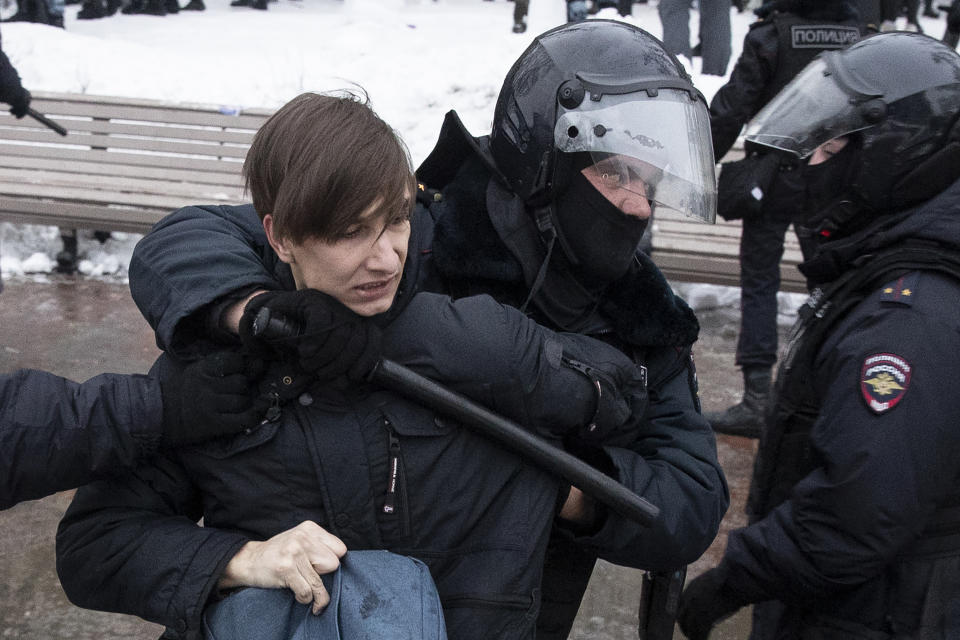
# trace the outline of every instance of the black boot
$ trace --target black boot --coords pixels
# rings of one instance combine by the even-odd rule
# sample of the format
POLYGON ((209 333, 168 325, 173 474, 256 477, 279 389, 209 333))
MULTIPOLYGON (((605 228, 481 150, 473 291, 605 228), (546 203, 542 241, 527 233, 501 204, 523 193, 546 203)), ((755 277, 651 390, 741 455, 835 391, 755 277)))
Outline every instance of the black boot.
POLYGON ((165 9, 168 14, 176 14, 180 11, 180 7, 177 0, 165 0, 163 4, 165 9))
POLYGON ((205 5, 203 0, 189 0, 191 1, 180 9, 186 11, 201 11, 205 10, 205 5))
POLYGON ((745 388, 742 401, 722 412, 705 414, 715 432, 723 434, 754 438, 759 438, 764 422, 770 396, 771 378, 771 367, 748 367, 743 369, 745 388))

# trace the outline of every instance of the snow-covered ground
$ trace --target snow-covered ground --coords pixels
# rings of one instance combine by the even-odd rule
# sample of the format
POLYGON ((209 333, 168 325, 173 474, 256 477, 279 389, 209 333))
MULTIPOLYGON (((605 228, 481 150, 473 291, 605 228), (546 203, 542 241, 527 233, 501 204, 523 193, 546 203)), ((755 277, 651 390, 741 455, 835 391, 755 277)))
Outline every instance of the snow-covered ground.
MULTIPOLYGON (((28 23, 5 23, 2 28, 4 50, 17 68, 27 89, 197 102, 226 106, 277 107, 301 92, 330 90, 358 84, 367 90, 377 111, 402 134, 417 164, 432 148, 445 112, 455 108, 469 129, 478 136, 489 131, 494 104, 504 75, 534 35, 565 22, 565 3, 561 0, 531 0, 527 34, 511 33, 513 3, 499 0, 276 0, 266 12, 229 6, 229 0, 206 0, 207 10, 160 17, 122 14, 98 20, 77 21, 78 5, 67 6, 65 30, 28 23)), ((60 242, 57 228, 0 224, 0 268, 5 276, 51 273, 60 242)), ((80 235, 81 271, 92 277, 124 277, 132 248, 139 236, 119 233, 102 245, 87 234, 80 235)), ((738 291, 723 288, 678 286, 697 306, 735 304, 738 291)), ((656 0, 634 5, 629 21, 660 37, 662 33, 656 0)), ((690 71, 698 87, 709 100, 727 78, 699 74, 700 58, 695 58, 690 71)), ((734 63, 753 16, 732 10, 734 63)), ((931 33, 940 35, 943 21, 929 20, 921 24, 931 33)), ((788 316, 798 301, 791 295, 780 304, 788 316)), ((614 9, 603 9, 597 18, 621 19, 614 9)), ((691 10, 691 34, 697 34, 699 13, 691 10)), ((8 5, 1 13, 8 16, 14 8, 8 5)))

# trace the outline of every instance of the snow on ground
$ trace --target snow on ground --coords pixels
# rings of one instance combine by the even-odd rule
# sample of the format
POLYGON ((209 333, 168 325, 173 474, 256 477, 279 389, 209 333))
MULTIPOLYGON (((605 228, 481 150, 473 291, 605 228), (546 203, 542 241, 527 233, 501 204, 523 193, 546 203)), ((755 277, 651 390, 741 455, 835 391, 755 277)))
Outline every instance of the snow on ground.
MULTIPOLYGON (((147 98, 244 107, 278 107, 299 93, 362 86, 369 94, 375 109, 402 134, 417 164, 432 148, 445 112, 455 108, 468 128, 478 136, 489 131, 494 106, 504 75, 534 35, 565 22, 565 3, 561 0, 531 0, 527 34, 511 33, 513 3, 499 0, 276 0, 266 12, 229 6, 229 0, 206 0, 207 10, 160 17, 122 14, 98 20, 76 21, 79 5, 67 6, 66 30, 27 23, 3 24, 3 46, 29 90, 147 98)), ((0 268, 5 276, 51 273, 60 244, 58 229, 0 223, 0 268)), ((124 277, 137 234, 116 234, 103 245, 82 232, 80 271, 90 276, 124 277)), ((737 302, 737 290, 683 285, 682 292, 699 305, 722 306, 737 302)), ((623 18, 660 37, 662 33, 655 0, 634 5, 632 17, 623 18)), ((753 15, 732 10, 733 46, 732 68, 753 15)), ((700 58, 689 69, 698 87, 709 100, 727 78, 699 74, 700 58)), ((603 9, 596 18, 621 19, 614 9, 603 9)), ((787 296, 781 305, 787 312, 796 307, 796 296, 787 296)), ((691 11, 691 34, 697 34, 698 12, 691 11)), ((942 23, 923 23, 931 33, 939 33, 942 23)))

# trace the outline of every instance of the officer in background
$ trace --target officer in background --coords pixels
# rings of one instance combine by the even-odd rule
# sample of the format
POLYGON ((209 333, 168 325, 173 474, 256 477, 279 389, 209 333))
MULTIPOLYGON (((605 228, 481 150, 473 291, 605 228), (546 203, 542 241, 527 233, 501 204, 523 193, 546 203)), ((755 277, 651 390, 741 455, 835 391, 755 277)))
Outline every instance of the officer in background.
POLYGON ((809 228, 821 246, 800 268, 816 287, 801 311, 788 354, 780 367, 772 411, 759 448, 748 504, 750 525, 730 533, 726 552, 719 565, 691 582, 681 598, 680 626, 689 639, 705 640, 716 621, 754 602, 753 640, 780 638, 938 640, 960 637, 960 407, 955 398, 960 357, 960 56, 940 42, 920 34, 900 32, 870 36, 845 50, 821 55, 748 125, 746 139, 809 161, 817 170, 809 228))
MULTIPOLYGON (((769 396, 773 366, 778 358, 777 295, 780 285, 780 267, 786 231, 791 223, 802 221, 807 214, 804 203, 805 174, 789 159, 782 163, 771 184, 765 189, 759 215, 744 214, 740 247, 741 323, 735 362, 742 369, 745 389, 742 401, 724 411, 706 415, 716 432, 757 438, 769 396)), ((841 48, 860 38, 857 13, 847 0, 780 0, 764 6, 760 13, 765 17, 752 25, 744 40, 743 51, 731 74, 729 82, 718 90, 709 106, 715 158, 719 161, 734 144, 743 126, 819 53, 841 48)), ((800 241, 805 257, 809 254, 810 242, 801 236, 800 241)))
MULTIPOLYGON (((679 62, 649 33, 620 21, 589 20, 559 27, 536 37, 507 73, 496 104, 490 136, 473 137, 453 111, 446 115, 436 146, 416 171, 422 186, 413 218, 428 216, 435 222, 418 280, 404 285, 458 297, 488 294, 501 303, 522 309, 546 328, 595 336, 629 354, 647 371, 648 406, 636 408, 643 426, 640 435, 599 447, 568 439, 564 447, 641 495, 653 496, 662 512, 656 526, 638 533, 633 524, 601 509, 591 526, 573 528, 557 523, 548 552, 536 638, 567 638, 597 558, 673 575, 710 546, 729 501, 716 453, 713 432, 699 411, 690 346, 700 330, 692 310, 674 294, 653 262, 636 250, 653 210, 675 210, 712 221, 715 209, 715 178, 706 104, 679 62)), ((130 266, 131 293, 165 349, 175 353, 206 338, 233 340, 246 300, 258 290, 283 288, 279 274, 266 266, 260 221, 252 207, 189 207, 166 217, 136 247, 130 266)))

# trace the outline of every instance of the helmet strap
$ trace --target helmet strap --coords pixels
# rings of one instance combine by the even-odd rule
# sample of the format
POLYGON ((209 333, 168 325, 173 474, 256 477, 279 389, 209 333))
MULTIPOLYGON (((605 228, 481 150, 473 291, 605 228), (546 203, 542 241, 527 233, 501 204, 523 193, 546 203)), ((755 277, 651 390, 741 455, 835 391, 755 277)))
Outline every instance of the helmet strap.
POLYGON ((534 217, 541 240, 546 248, 545 257, 530 288, 528 295, 519 310, 525 313, 529 304, 542 286, 548 270, 558 235, 557 230, 553 222, 552 206, 537 207, 534 212, 534 217))

